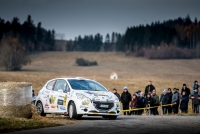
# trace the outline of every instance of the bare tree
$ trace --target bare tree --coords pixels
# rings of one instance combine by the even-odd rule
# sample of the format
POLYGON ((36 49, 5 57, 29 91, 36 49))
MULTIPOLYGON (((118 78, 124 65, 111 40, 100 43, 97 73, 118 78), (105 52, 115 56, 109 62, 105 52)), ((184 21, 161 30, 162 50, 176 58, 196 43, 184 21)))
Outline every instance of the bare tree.
POLYGON ((56 36, 57 37, 62 40, 64 39, 65 35, 64 33, 57 33, 56 36))
POLYGON ((7 71, 13 71, 20 70, 23 65, 27 65, 29 63, 30 65, 30 58, 29 60, 25 54, 26 49, 25 48, 24 46, 20 44, 18 38, 9 37, 3 41, 1 45, 0 52, 0 58, 2 65, 3 66, 4 66, 7 71))

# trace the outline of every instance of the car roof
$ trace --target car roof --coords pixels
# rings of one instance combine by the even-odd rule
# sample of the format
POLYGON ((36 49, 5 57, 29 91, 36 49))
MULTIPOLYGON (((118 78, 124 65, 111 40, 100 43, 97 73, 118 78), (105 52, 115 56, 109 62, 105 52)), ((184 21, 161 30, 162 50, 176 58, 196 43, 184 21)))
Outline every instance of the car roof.
POLYGON ((61 78, 55 78, 51 80, 61 79, 70 80, 70 79, 79 80, 90 80, 92 79, 87 79, 82 77, 78 77, 70 78, 65 77, 61 78))

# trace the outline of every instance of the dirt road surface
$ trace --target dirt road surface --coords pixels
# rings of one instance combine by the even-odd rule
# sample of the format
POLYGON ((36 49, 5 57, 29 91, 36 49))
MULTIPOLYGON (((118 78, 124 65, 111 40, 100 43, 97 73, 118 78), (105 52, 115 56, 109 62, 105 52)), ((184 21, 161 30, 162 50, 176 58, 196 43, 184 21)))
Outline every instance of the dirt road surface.
POLYGON ((158 133, 167 134, 165 133, 175 134, 179 133, 180 134, 187 134, 191 133, 195 134, 200 133, 200 116, 146 116, 121 116, 116 119, 118 120, 112 120, 104 119, 100 117, 90 117, 86 116, 79 120, 78 119, 77 123, 71 125, 67 125, 56 127, 37 129, 14 132, 12 133, 21 134, 27 134, 25 133, 34 134, 41 134, 45 133, 50 134, 62 134, 66 133, 73 134, 91 134, 89 133, 98 134, 115 134, 142 133, 158 133))

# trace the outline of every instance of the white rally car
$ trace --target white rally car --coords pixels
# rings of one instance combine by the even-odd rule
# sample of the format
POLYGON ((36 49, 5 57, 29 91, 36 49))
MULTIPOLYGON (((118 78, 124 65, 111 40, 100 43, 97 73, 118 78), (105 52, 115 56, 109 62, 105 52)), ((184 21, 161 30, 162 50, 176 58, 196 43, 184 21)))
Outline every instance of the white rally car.
POLYGON ((95 115, 104 117, 111 119, 116 119, 120 112, 120 104, 118 99, 113 93, 109 91, 103 86, 97 82, 96 81, 78 77, 74 78, 58 78, 50 80, 49 80, 39 92, 37 97, 35 103, 37 107, 37 110, 40 115, 47 115, 45 114, 50 113, 67 114, 71 118, 77 119, 82 117, 84 115, 95 115))

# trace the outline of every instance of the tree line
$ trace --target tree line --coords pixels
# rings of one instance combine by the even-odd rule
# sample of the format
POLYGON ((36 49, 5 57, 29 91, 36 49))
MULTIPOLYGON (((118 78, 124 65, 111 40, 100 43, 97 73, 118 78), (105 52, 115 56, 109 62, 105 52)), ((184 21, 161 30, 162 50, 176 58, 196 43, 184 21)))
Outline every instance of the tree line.
POLYGON ((188 16, 184 18, 180 18, 172 20, 165 21, 161 23, 158 21, 149 25, 147 24, 146 26, 142 25, 138 26, 134 26, 127 29, 124 36, 123 49, 127 49, 133 51, 138 51, 141 47, 145 47, 149 48, 153 46, 159 46, 163 44, 170 45, 174 45, 178 47, 193 49, 195 49, 200 42, 200 20, 199 23, 196 17, 194 21, 190 20, 189 14, 188 16))
POLYGON ((80 35, 73 40, 71 40, 68 42, 66 50, 69 51, 122 51, 124 52, 129 51, 134 53, 138 53, 141 49, 148 49, 161 47, 165 46, 173 46, 181 48, 197 50, 198 55, 199 55, 200 43, 200 21, 198 21, 196 17, 194 21, 191 20, 189 15, 188 15, 184 18, 178 17, 177 19, 161 22, 157 21, 150 24, 136 26, 130 27, 127 28, 124 34, 117 33, 113 32, 112 34, 106 34, 105 38, 103 43, 103 36, 99 34, 99 33, 94 36, 91 35, 82 37, 80 35))
POLYGON ((103 36, 99 33, 93 36, 94 35, 86 35, 83 37, 80 36, 80 35, 77 37, 75 37, 75 40, 71 40, 67 43, 66 50, 69 51, 97 51, 95 52, 102 51, 120 51, 120 46, 122 42, 122 35, 119 33, 117 33, 113 32, 111 36, 108 34, 106 35, 105 40, 104 42, 103 40, 103 36))
POLYGON ((5 40, 11 37, 13 38, 17 38, 22 46, 26 49, 26 53, 28 54, 39 51, 52 51, 54 50, 55 40, 55 31, 53 30, 48 30, 42 27, 42 23, 40 22, 37 23, 37 27, 34 23, 30 15, 28 15, 26 20, 22 23, 21 24, 19 18, 15 17, 10 21, 5 21, 4 19, 0 18, 0 41, 5 40))

